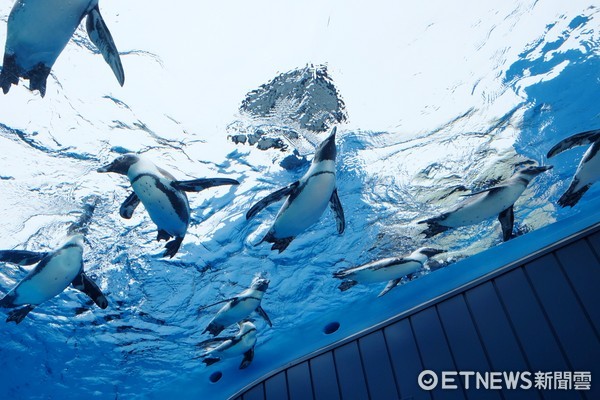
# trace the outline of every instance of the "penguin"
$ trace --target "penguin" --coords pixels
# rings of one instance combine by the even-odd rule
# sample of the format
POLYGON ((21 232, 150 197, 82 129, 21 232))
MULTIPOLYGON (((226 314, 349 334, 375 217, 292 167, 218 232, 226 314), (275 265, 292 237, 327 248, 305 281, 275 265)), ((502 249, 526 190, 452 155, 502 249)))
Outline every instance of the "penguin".
POLYGON ((427 224, 428 228, 423 231, 427 238, 432 237, 449 229, 461 226, 477 224, 497 214, 502 227, 503 241, 508 241, 512 236, 514 221, 513 205, 525 190, 532 179, 541 173, 549 170, 553 166, 530 166, 518 171, 510 178, 493 187, 466 195, 467 198, 449 210, 436 217, 417 222, 420 224, 427 224))
POLYGON ((243 355, 243 359, 238 369, 244 369, 248 367, 254 358, 254 349, 256 342, 256 326, 251 322, 245 321, 238 323, 239 329, 238 333, 234 336, 220 338, 216 338, 204 341, 197 345, 203 348, 206 352, 200 356, 207 366, 211 365, 225 358, 230 358, 243 355))
POLYGON ((5 95, 10 90, 11 84, 18 84, 19 76, 29 80, 30 91, 39 90, 41 97, 45 96, 47 78, 56 60, 85 16, 86 26, 89 37, 102 54, 105 61, 109 64, 121 86, 124 84, 124 73, 119 54, 112 37, 100 13, 98 0, 17 0, 10 13, 8 19, 7 36, 2 68, 0 75, 0 85, 5 95))
POLYGON ((200 310, 222 303, 226 303, 217 313, 215 317, 210 322, 206 329, 202 333, 208 332, 214 336, 218 335, 227 327, 235 323, 242 321, 255 311, 272 327, 271 321, 261 305, 261 301, 269 285, 269 280, 257 276, 252 282, 250 287, 232 298, 228 299, 200 308, 200 310))
POLYGON ((133 191, 120 207, 120 216, 126 219, 130 219, 140 202, 143 203, 151 219, 157 226, 158 230, 157 241, 167 240, 163 257, 173 257, 178 251, 189 226, 190 218, 190 209, 188 200, 185 192, 198 192, 211 187, 223 185, 239 185, 238 181, 226 178, 199 179, 183 181, 178 181, 169 173, 139 155, 129 153, 118 157, 111 163, 98 169, 97 172, 103 173, 112 172, 125 175, 129 178, 133 191))
POLYGON ((22 307, 10 312, 6 322, 13 321, 18 324, 37 306, 64 291, 70 284, 76 289, 84 293, 92 299, 96 305, 105 310, 109 302, 99 288, 84 272, 82 256, 83 250, 83 235, 75 234, 69 238, 65 244, 51 252, 35 252, 15 250, 0 251, 0 261, 21 265, 31 265, 38 263, 32 271, 0 300, 0 307, 11 308, 22 307))
POLYGON ((317 222, 329 203, 335 215, 338 234, 343 234, 345 227, 345 221, 344 212, 338 194, 336 186, 336 172, 335 168, 336 150, 335 141, 336 127, 334 127, 329 136, 317 147, 315 155, 307 172, 301 179, 283 188, 272 193, 254 205, 246 214, 246 220, 250 219, 260 211, 272 203, 279 201, 287 197, 285 202, 279 211, 271 228, 262 240, 257 245, 263 242, 273 243, 272 250, 284 251, 295 237, 317 222))
POLYGON ((574 207, 591 186, 595 182, 600 178, 600 156, 597 151, 600 150, 600 130, 592 130, 580 133, 562 140, 551 149, 547 155, 548 159, 564 151, 577 146, 587 145, 592 144, 584 154, 580 162, 568 189, 558 200, 558 204, 562 207, 574 207))
POLYGON ((433 256, 445 252, 441 250, 427 247, 423 247, 416 250, 410 254, 402 257, 391 257, 367 263, 360 266, 348 268, 337 272, 332 275, 336 278, 345 279, 338 288, 342 291, 346 291, 351 287, 359 283, 372 283, 389 281, 378 297, 383 296, 398 285, 403 277, 410 275, 423 268, 428 259, 433 256))

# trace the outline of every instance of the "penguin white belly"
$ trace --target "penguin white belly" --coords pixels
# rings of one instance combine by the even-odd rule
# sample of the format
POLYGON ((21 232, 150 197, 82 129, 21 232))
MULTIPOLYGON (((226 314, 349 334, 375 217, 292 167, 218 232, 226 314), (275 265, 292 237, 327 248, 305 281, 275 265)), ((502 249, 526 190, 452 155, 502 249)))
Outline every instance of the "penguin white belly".
POLYGON ((51 66, 70 39, 79 24, 83 14, 97 4, 98 0, 20 0, 13 9, 9 18, 6 47, 7 53, 15 54, 18 64, 27 71, 41 62, 51 66))
POLYGON ((584 163, 583 160, 585 160, 590 152, 593 150, 591 146, 586 152, 583 157, 581 161, 575 174, 575 178, 579 180, 573 191, 575 192, 578 191, 583 187, 593 183, 600 179, 600 154, 596 154, 593 158, 584 163))
POLYGON ((68 248, 61 251, 57 254, 45 265, 41 271, 30 277, 25 278, 15 289, 17 295, 13 303, 16 305, 28 304, 37 305, 61 293, 75 278, 80 273, 82 265, 82 253, 81 248, 68 248))
MULTIPOLYGON (((157 184, 156 177, 148 175, 142 175, 132 183, 133 189, 143 204, 151 218, 158 228, 164 230, 174 236, 183 237, 186 233, 189 220, 189 206, 184 193, 174 190, 168 193, 173 197, 169 197, 165 191, 158 189, 157 184), (181 207, 186 218, 182 220, 175 207, 181 207), (171 203, 175 200, 176 204, 171 203)), ((160 178, 160 184, 169 189, 170 183, 160 178)))
POLYGON ((260 304, 260 299, 250 298, 239 302, 238 304, 233 307, 226 306, 221 310, 217 314, 214 319, 213 322, 223 326, 229 326, 236 323, 240 321, 246 317, 254 311, 260 304))
POLYGON ((355 272, 351 278, 362 283, 367 283, 386 282, 394 279, 398 279, 410 274, 418 270, 423 266, 420 262, 413 261, 409 262, 387 267, 374 270, 372 269, 364 269, 355 272))
POLYGON ((496 217, 503 211, 510 207, 519 197, 526 188, 522 185, 512 185, 492 194, 488 193, 481 195, 476 199, 455 211, 451 212, 447 218, 440 222, 443 226, 456 227, 470 225, 479 223, 492 217, 496 217))
POLYGON ((327 172, 309 178, 306 184, 297 196, 290 202, 287 200, 277 217, 272 229, 273 233, 276 238, 284 238, 296 236, 318 221, 328 204, 335 187, 335 174, 327 172))

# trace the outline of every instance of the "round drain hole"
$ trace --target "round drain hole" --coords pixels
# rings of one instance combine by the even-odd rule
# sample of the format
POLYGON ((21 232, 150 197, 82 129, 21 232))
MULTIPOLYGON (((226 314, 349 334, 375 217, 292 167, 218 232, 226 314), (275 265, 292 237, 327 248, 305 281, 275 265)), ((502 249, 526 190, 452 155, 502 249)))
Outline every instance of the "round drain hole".
POLYGON ((340 325, 338 322, 334 322, 327 324, 324 329, 324 333, 327 334, 331 334, 335 332, 339 329, 340 325))
POLYGON ((216 383, 217 382, 221 379, 223 374, 219 371, 217 371, 210 375, 209 379, 212 383, 216 383))

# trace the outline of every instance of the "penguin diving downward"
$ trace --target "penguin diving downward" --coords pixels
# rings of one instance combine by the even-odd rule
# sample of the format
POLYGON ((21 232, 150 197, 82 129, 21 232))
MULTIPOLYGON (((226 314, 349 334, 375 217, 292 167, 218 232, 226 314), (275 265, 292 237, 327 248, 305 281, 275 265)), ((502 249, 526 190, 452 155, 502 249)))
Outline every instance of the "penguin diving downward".
POLYGON ((243 355, 243 359, 238 369, 244 369, 250 365, 254 357, 254 349, 256 342, 256 329, 255 325, 248 321, 238 323, 240 330, 235 336, 211 339, 197 344, 204 349, 205 353, 200 356, 206 365, 211 365, 219 361, 224 358, 230 358, 243 355))
POLYGON ((557 143, 548 153, 546 157, 550 158, 566 150, 579 146, 591 144, 583 156, 568 189, 558 200, 558 204, 562 207, 572 207, 576 205, 581 198, 587 191, 593 183, 600 179, 600 156, 598 152, 600 149, 600 130, 592 130, 573 135, 557 143))
POLYGON ((514 221, 513 205, 521 195, 535 176, 552 168, 552 166, 541 166, 535 167, 531 166, 518 171, 510 178, 493 187, 467 195, 466 199, 451 209, 436 217, 418 222, 420 224, 427 224, 428 228, 422 232, 429 238, 452 228, 476 224, 497 215, 502 227, 503 241, 508 241, 512 236, 514 221))
POLYGON ((113 162, 98 169, 99 173, 112 172, 125 175, 129 178, 133 191, 120 207, 120 216, 126 219, 130 219, 139 203, 143 203, 151 219, 157 226, 158 230, 157 241, 175 239, 165 244, 166 251, 163 256, 172 258, 178 251, 189 226, 190 218, 190 209, 188 200, 185 192, 198 192, 211 187, 223 185, 239 185, 238 181, 226 178, 198 179, 182 181, 178 181, 168 172, 156 166, 151 162, 137 155, 129 153, 118 157, 113 162))
POLYGON ((345 221, 343 209, 337 193, 335 164, 336 154, 335 138, 336 128, 334 127, 329 137, 318 146, 309 169, 301 179, 283 188, 272 193, 254 205, 246 214, 247 220, 272 203, 288 197, 279 211, 271 228, 259 244, 265 241, 273 244, 272 250, 284 251, 295 237, 317 222, 329 203, 335 215, 338 233, 343 233, 345 226, 345 221))
POLYGON ((231 325, 239 322, 247 318, 251 313, 255 311, 266 321, 268 325, 272 327, 272 324, 268 316, 261 306, 261 301, 269 285, 269 280, 257 276, 252 282, 251 287, 242 292, 233 298, 224 300, 198 309, 201 310, 222 303, 226 303, 217 313, 211 321, 206 329, 202 333, 208 332, 214 336, 220 334, 222 330, 231 325))
POLYGON ((0 251, 0 261, 21 265, 31 265, 37 263, 36 267, 15 287, 5 296, 0 301, 0 307, 9 308, 22 307, 10 312, 6 321, 13 321, 18 324, 38 305, 60 293, 71 284, 91 298, 100 308, 105 309, 109 304, 98 286, 84 273, 82 256, 83 250, 83 235, 77 234, 70 237, 68 241, 61 247, 51 252, 36 252, 13 250, 0 251))
POLYGON ((19 76, 30 80, 29 90, 38 90, 43 98, 45 94, 47 78, 56 60, 65 47, 84 17, 87 17, 86 26, 89 37, 102 54, 105 61, 109 64, 122 87, 124 83, 124 73, 119 54, 112 37, 99 11, 98 0, 17 0, 8 18, 7 36, 2 69, 0 76, 0 85, 5 95, 10 90, 11 84, 18 84, 19 76))
POLYGON ((337 272, 332 275, 336 278, 345 279, 338 288, 342 291, 346 291, 351 287, 359 283, 371 283, 388 281, 388 283, 378 297, 383 296, 395 287, 400 284, 402 278, 414 273, 423 268, 428 259, 433 256, 445 252, 442 250, 424 247, 416 250, 409 255, 402 257, 395 257, 387 258, 367 263, 360 266, 348 268, 337 272))

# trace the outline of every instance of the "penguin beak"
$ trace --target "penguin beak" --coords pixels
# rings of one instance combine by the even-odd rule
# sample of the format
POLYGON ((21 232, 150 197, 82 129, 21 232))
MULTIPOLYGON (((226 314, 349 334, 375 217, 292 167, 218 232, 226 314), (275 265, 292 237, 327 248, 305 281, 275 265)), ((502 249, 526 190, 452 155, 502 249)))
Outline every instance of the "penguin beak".
POLYGON ((111 172, 112 163, 111 163, 97 169, 97 172, 100 173, 104 173, 111 172))

